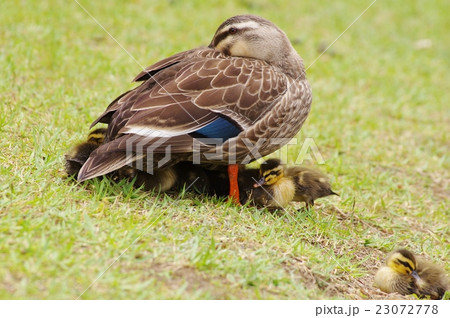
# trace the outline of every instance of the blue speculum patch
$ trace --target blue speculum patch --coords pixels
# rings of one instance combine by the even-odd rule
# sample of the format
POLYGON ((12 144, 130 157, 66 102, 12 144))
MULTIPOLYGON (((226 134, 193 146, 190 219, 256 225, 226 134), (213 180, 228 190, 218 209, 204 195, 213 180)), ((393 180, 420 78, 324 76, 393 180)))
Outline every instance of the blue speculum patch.
POLYGON ((195 132, 209 138, 218 138, 223 140, 224 142, 230 138, 237 136, 242 130, 233 123, 224 118, 220 117, 204 127, 203 127, 195 132))

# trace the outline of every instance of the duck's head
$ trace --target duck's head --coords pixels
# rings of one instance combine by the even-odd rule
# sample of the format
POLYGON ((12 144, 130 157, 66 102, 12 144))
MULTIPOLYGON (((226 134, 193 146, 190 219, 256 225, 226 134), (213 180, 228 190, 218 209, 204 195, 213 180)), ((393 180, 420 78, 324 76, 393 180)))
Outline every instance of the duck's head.
POLYGON ((227 55, 260 59, 280 68, 283 72, 296 78, 304 76, 304 71, 303 61, 292 46, 286 34, 273 23, 260 17, 252 15, 238 15, 230 18, 221 24, 217 30, 209 46, 227 55))
POLYGON ((390 254, 387 260, 387 266, 396 272, 401 275, 409 275, 413 276, 416 280, 420 279, 416 271, 416 261, 414 255, 409 251, 405 249, 399 249, 390 254))
POLYGON ((284 177, 284 167, 279 159, 268 159, 265 163, 261 164, 260 169, 260 178, 254 185, 255 188, 264 185, 272 185, 277 183, 280 179, 284 177))

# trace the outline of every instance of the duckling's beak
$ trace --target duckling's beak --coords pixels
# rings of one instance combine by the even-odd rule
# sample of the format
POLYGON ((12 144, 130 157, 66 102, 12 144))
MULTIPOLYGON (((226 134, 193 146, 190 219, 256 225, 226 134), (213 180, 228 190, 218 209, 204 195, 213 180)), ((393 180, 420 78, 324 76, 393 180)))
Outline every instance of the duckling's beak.
POLYGON ((411 274, 414 278, 415 279, 418 281, 421 280, 421 279, 416 271, 412 271, 411 274))
POLYGON ((263 177, 259 179, 253 186, 255 188, 259 187, 265 184, 265 178, 263 177))

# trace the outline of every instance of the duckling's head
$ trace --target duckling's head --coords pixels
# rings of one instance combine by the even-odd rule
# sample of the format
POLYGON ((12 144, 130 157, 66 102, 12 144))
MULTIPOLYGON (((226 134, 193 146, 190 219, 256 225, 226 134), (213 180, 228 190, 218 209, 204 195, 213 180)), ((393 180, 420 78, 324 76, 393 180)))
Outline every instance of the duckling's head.
POLYGON ((103 142, 105 138, 107 130, 106 128, 98 128, 89 133, 87 140, 87 142, 98 145, 101 145, 103 142))
POLYGON ((217 30, 209 46, 227 55, 260 59, 282 69, 283 72, 296 78, 303 77, 305 72, 303 64, 303 61, 292 46, 286 34, 273 23, 260 17, 252 15, 238 15, 230 18, 221 24, 217 30))
POLYGON ((276 183, 284 177, 284 167, 279 159, 268 159, 265 163, 261 164, 260 169, 260 180, 254 184, 254 187, 258 187, 264 185, 272 185, 276 183))
POLYGON ((420 279, 416 271, 416 261, 414 255, 409 251, 405 249, 399 249, 390 254, 387 260, 387 264, 390 268, 396 272, 401 275, 412 275, 416 279, 420 279))

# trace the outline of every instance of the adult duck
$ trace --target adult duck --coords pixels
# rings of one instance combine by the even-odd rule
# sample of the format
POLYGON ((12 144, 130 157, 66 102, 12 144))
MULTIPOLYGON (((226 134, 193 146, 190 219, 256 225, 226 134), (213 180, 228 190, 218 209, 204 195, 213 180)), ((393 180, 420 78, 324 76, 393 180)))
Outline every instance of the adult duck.
POLYGON ((93 123, 91 127, 98 123, 108 123, 108 130, 104 143, 92 153, 79 172, 77 180, 82 181, 109 173, 126 165, 130 165, 151 173, 153 169, 172 165, 182 161, 192 161, 212 165, 227 165, 230 181, 230 196, 239 203, 237 178, 238 164, 244 164, 273 152, 285 144, 298 133, 310 110, 312 98, 311 89, 307 81, 303 61, 292 46, 285 33, 270 21, 253 15, 240 15, 228 19, 220 25, 208 47, 202 47, 179 53, 155 63, 138 74, 134 80, 143 84, 117 97, 93 123))

